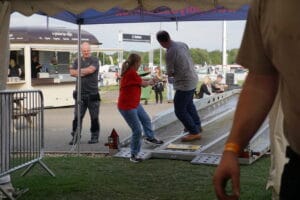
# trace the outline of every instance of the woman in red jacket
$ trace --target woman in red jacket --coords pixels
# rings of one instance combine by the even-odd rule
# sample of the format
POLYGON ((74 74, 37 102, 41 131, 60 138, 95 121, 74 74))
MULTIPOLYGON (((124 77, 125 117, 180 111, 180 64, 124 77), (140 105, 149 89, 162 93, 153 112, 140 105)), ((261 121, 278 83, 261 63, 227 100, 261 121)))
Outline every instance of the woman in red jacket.
POLYGON ((131 156, 130 161, 135 162, 139 162, 143 160, 137 156, 140 151, 141 147, 142 130, 144 132, 145 138, 145 142, 158 145, 163 143, 163 141, 159 140, 154 137, 155 133, 152 129, 151 119, 150 118, 140 103, 141 87, 155 84, 153 80, 142 80, 140 76, 136 73, 141 63, 141 57, 136 54, 130 54, 127 60, 123 63, 121 71, 120 89, 118 101, 118 108, 121 114, 122 115, 132 131, 131 146, 131 156))

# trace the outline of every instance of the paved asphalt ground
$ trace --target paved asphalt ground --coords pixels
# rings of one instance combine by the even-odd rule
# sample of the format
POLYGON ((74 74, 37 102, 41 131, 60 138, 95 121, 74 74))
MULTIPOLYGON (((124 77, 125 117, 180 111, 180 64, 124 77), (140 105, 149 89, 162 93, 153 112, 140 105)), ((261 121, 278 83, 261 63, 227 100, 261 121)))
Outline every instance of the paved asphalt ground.
MULTIPOLYGON (((130 129, 122 117, 117 109, 116 100, 118 95, 117 92, 107 92, 101 94, 102 101, 100 107, 100 112, 99 116, 100 120, 100 139, 99 143, 95 144, 89 144, 87 143, 90 138, 90 120, 88 110, 83 120, 82 135, 80 147, 80 152, 87 153, 104 153, 108 152, 108 148, 105 144, 113 128, 116 130, 119 135, 121 141, 125 138, 131 135, 130 129)), ((72 145, 68 144, 71 139, 71 126, 73 118, 74 108, 72 107, 68 107, 66 108, 60 108, 44 109, 44 122, 45 144, 45 152, 52 153, 77 153, 77 149, 72 151, 72 145)), ((165 102, 162 104, 156 104, 150 101, 147 105, 143 105, 145 109, 152 118, 157 114, 168 109, 173 108, 173 104, 165 102)))

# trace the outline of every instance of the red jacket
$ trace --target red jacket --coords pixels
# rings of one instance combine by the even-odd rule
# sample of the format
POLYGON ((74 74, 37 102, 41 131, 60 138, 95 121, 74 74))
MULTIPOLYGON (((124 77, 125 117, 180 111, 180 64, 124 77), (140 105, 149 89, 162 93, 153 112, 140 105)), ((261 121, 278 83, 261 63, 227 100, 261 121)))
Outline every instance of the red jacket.
POLYGON ((121 79, 120 86, 118 102, 118 108, 124 110, 136 109, 140 102, 141 90, 142 79, 141 78, 137 73, 135 69, 129 69, 122 77, 121 79))

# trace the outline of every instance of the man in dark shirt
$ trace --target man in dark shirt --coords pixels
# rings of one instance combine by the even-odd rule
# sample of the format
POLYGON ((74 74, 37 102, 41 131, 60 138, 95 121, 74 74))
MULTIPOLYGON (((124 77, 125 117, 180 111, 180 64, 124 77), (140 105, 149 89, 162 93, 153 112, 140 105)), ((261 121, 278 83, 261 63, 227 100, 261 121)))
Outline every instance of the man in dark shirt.
MULTIPOLYGON (((99 119, 98 115, 99 115, 100 98, 98 88, 98 81, 99 63, 98 58, 91 56, 90 43, 84 42, 81 46, 82 57, 80 64, 81 88, 80 111, 81 123, 87 109, 89 109, 90 116, 91 122, 91 129, 90 127, 91 134, 91 138, 88 142, 89 144, 98 143, 99 133, 100 128, 99 119)), ((73 123, 72 130, 71 134, 73 137, 69 144, 72 145, 76 143, 80 134, 75 135, 77 127, 77 121, 78 123, 77 114, 77 103, 75 106, 75 110, 73 123)), ((77 58, 70 69, 70 75, 74 77, 78 77, 78 72, 77 68, 78 64, 77 58)), ((75 100, 77 98, 77 86, 76 90, 73 95, 75 100)), ((77 130, 77 131, 81 132, 81 130, 77 130)))
POLYGON ((39 73, 41 68, 42 68, 42 66, 39 62, 38 60, 38 56, 33 56, 31 64, 31 77, 33 78, 37 78, 37 74, 39 73))

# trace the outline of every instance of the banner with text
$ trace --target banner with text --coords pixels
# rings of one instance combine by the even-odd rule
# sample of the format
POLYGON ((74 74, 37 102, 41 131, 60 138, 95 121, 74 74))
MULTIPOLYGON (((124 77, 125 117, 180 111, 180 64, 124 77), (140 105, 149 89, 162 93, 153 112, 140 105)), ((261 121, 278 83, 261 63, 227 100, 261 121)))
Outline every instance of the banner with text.
POLYGON ((125 34, 124 32, 123 37, 123 41, 130 42, 142 42, 151 43, 151 37, 150 35, 146 35, 132 34, 125 34))

